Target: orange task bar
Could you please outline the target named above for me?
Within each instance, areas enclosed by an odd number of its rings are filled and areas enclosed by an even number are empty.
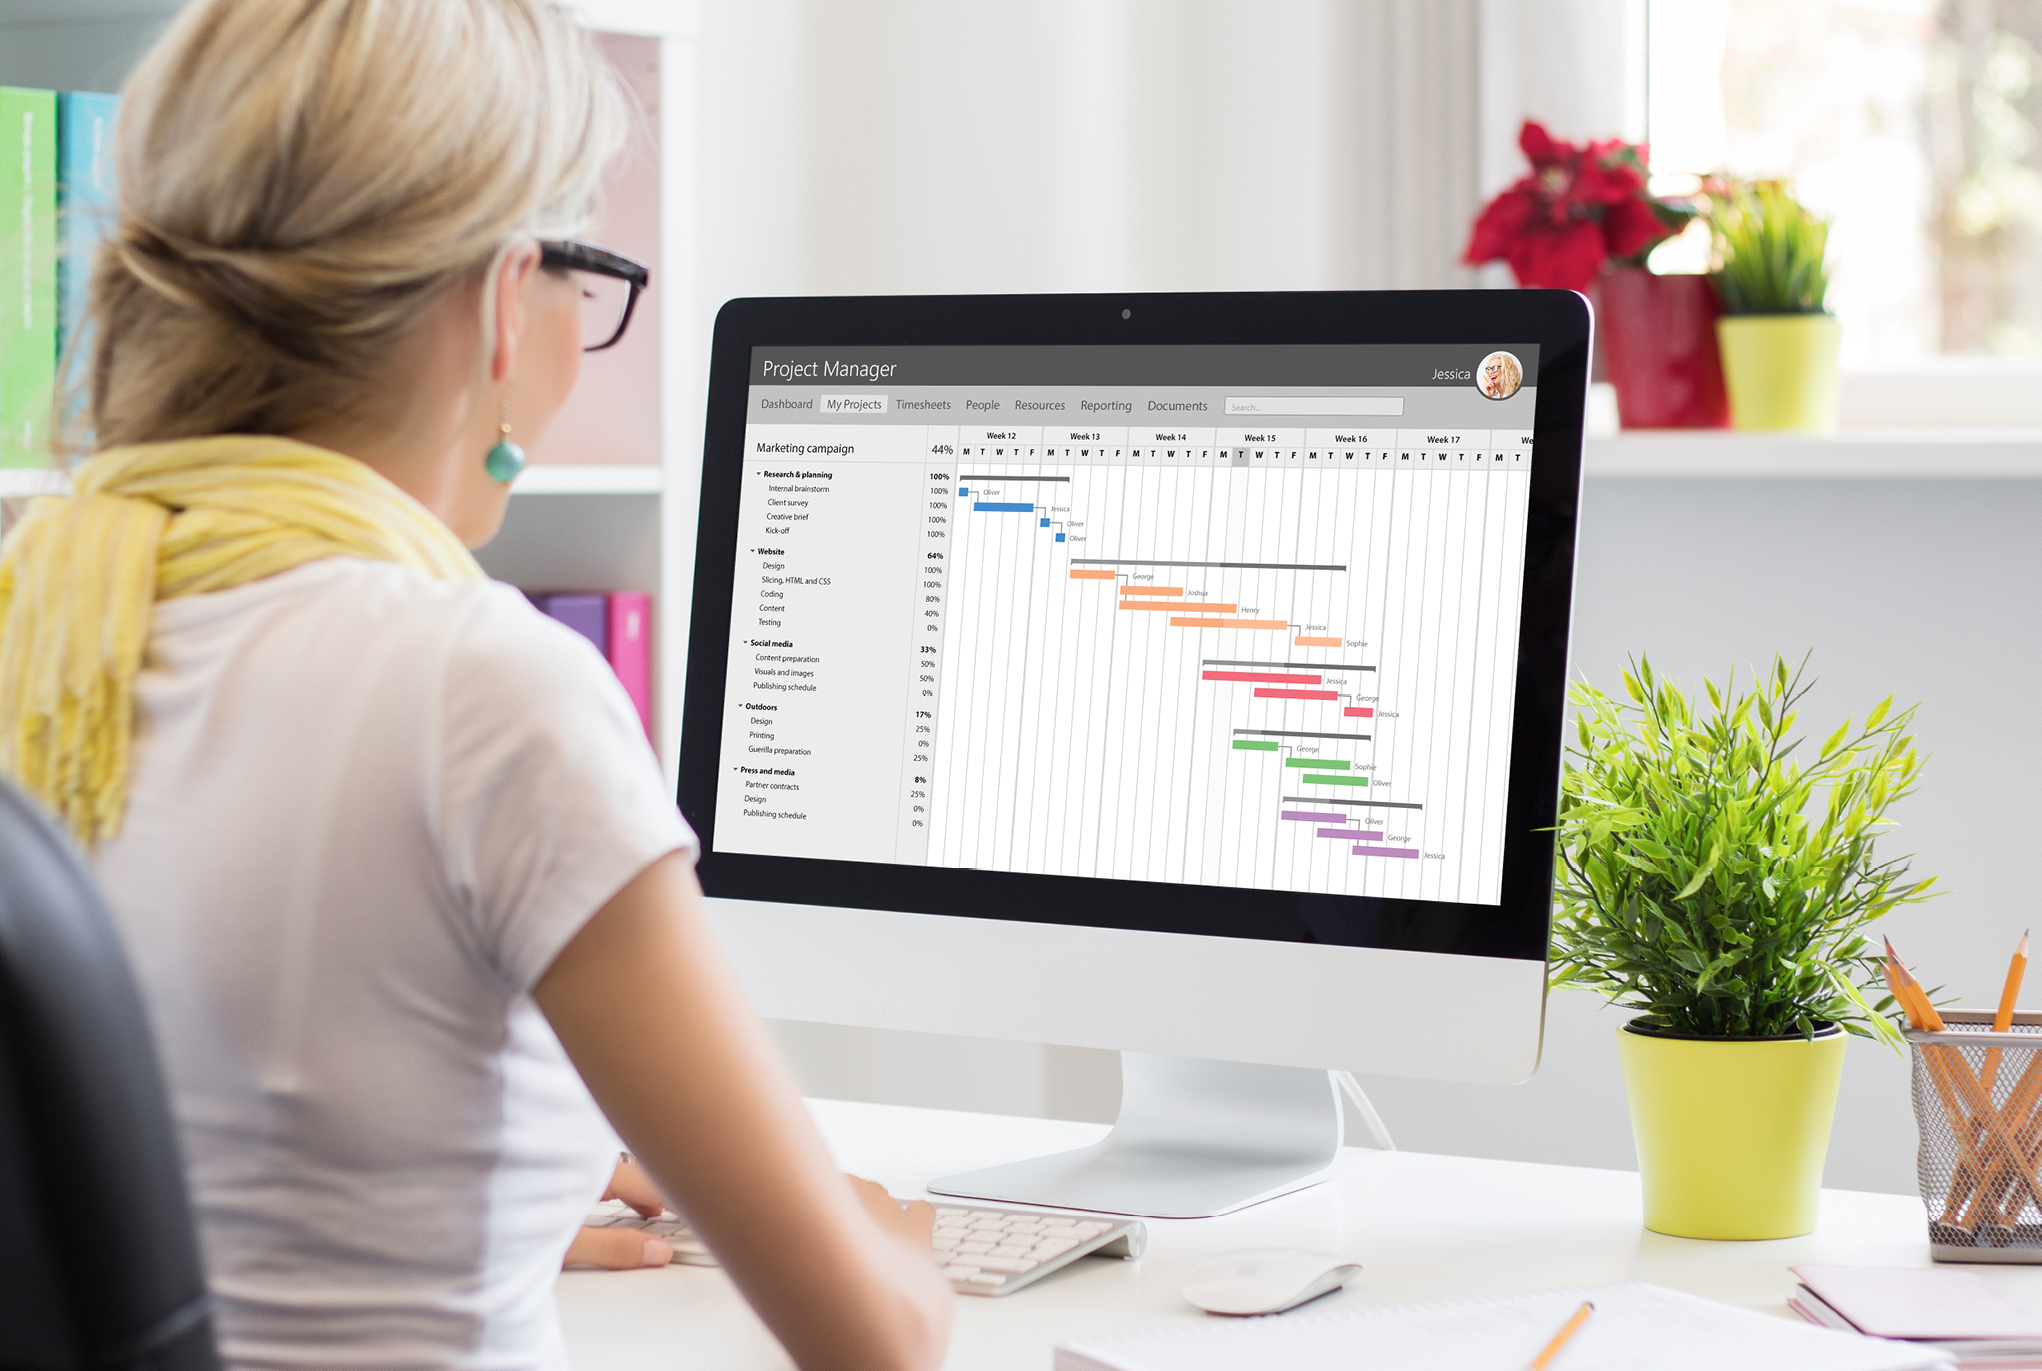
[[[1128,585],[1123,587],[1121,593],[1127,595],[1181,596],[1185,593],[1181,587],[1152,587]]]
[[[1289,627],[1288,622],[1283,620],[1174,617],[1169,621],[1171,627],[1258,629],[1268,629],[1281,630]]]
[[[1098,570],[1074,569],[1069,572],[1069,578],[1073,580],[1098,580],[1111,581],[1115,579],[1116,573],[1110,570],[1102,569]]]
[[[1343,639],[1336,637],[1312,636],[1299,636],[1294,638],[1294,646],[1317,647],[1339,647],[1343,645]]]
[[[1125,610],[1181,612],[1191,606],[1181,603],[1133,601],[1122,599],[1118,607]],[[1200,610],[1214,614],[1233,613],[1237,610],[1237,605],[1229,603],[1214,603],[1197,605]]]

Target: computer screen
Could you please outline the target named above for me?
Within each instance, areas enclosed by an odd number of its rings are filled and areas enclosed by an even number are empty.
[[[1148,884],[1201,892],[1335,898],[1253,905],[1219,932],[1296,939],[1298,919],[1255,918],[1256,907],[1301,912],[1306,938],[1376,943],[1384,901],[1491,909],[1503,902],[1542,344],[1509,335],[1454,342],[750,347],[739,456],[710,854]]]

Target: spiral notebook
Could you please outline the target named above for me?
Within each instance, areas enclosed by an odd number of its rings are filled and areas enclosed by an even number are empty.
[[[1627,1284],[1411,1306],[1173,1325],[1151,1331],[1083,1339],[1056,1348],[1054,1371],[1365,1371],[1422,1367],[1429,1371],[1523,1371],[1585,1299],[1596,1304],[1595,1313],[1568,1344],[1554,1371],[1716,1371],[1926,1371],[1951,1365],[1945,1354],[1919,1346],[1845,1334],[1644,1284]]]

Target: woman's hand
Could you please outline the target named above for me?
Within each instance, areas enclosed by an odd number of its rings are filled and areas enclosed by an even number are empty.
[[[657,1217],[666,1211],[666,1202],[649,1175],[626,1154],[619,1159],[609,1186],[602,1197],[603,1201],[620,1200],[643,1217]]]
[[[924,1254],[933,1254],[932,1240],[934,1209],[930,1202],[918,1200],[903,1205],[893,1199],[882,1185],[853,1175],[847,1175],[856,1196],[867,1213],[883,1230],[915,1247]]]
[[[666,1241],[633,1228],[583,1228],[578,1232],[563,1261],[563,1267],[588,1266],[617,1270],[665,1266],[672,1260],[672,1248]],[[925,1253],[932,1253],[933,1207],[927,1201],[896,1202],[879,1183],[848,1175],[854,1194],[868,1215],[886,1232]],[[645,1217],[656,1217],[665,1211],[664,1201],[645,1172],[629,1159],[620,1160],[602,1200],[621,1200]]]
[[[563,1260],[563,1267],[588,1266],[617,1270],[665,1266],[672,1260],[672,1248],[665,1240],[633,1228],[584,1228],[579,1229]],[[645,1172],[627,1157],[620,1159],[602,1200],[621,1200],[643,1217],[656,1217],[665,1212],[665,1201]]]
[[[672,1259],[672,1248],[665,1240],[633,1228],[583,1228],[579,1229],[563,1260],[563,1268],[589,1266],[613,1270],[655,1268],[667,1265]]]

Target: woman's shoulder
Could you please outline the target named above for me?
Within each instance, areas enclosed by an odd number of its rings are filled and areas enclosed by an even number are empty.
[[[507,646],[558,643],[558,632],[572,632],[546,618],[517,588],[491,579],[444,580],[398,563],[353,557],[331,557],[228,590],[164,602],[156,610],[156,628],[175,632],[279,614],[312,614],[336,632],[356,628],[387,637],[416,637],[444,642],[466,633],[480,633]]]
[[[514,588],[489,580],[445,581],[399,563],[348,556],[336,556],[313,561],[265,578],[223,590],[160,602],[155,609],[155,627],[172,631],[229,624],[246,618],[312,612],[343,622],[372,620],[397,633],[412,625],[422,629],[473,612],[475,607],[506,598],[530,606]]]
[[[408,675],[433,664],[458,694],[489,685],[514,696],[568,689],[575,694],[608,671],[599,652],[579,634],[541,613],[518,588],[489,579],[441,580],[399,563],[335,556],[233,589],[164,602],[157,606],[151,635],[159,658],[203,660],[273,636],[296,637],[285,625],[313,626],[328,652],[358,648],[361,660],[397,665]]]

